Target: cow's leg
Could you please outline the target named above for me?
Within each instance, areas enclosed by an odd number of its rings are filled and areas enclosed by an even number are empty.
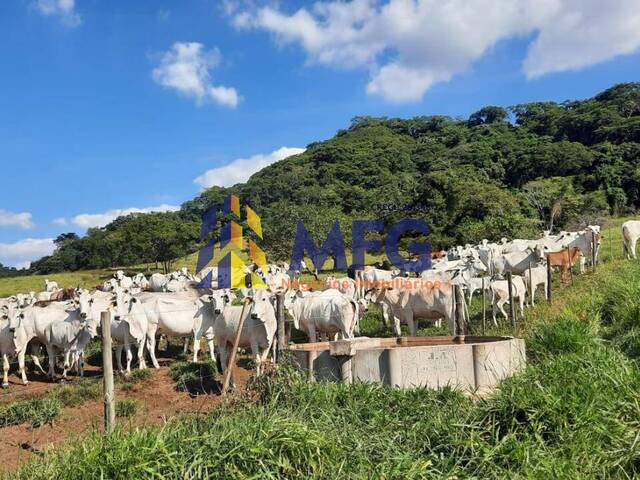
[[[494,300],[492,303],[492,318],[494,325],[495,326],[497,327],[498,326],[497,319],[496,314],[497,316],[497,305],[495,299]]]
[[[25,356],[24,354],[22,355],[18,355],[18,359],[19,369],[23,385],[27,385],[30,383],[29,382],[26,375],[25,360]]]
[[[157,326],[149,326],[147,334],[147,346],[154,368],[160,368],[158,361],[157,361],[155,352],[156,346],[156,340],[155,335],[156,337]]]
[[[189,337],[185,337],[184,340],[183,354],[187,356],[189,344]],[[194,342],[194,349],[196,348]]]
[[[437,328],[441,328],[442,324],[442,318],[438,318],[434,323],[434,326]]]
[[[194,336],[193,349],[193,363],[198,362],[198,355],[200,347],[200,337],[198,333],[197,332]],[[187,340],[188,341],[184,343],[186,343],[189,341]]]
[[[228,342],[224,341],[218,345],[218,349],[220,358],[220,369],[221,373],[226,372],[227,368],[227,360],[228,362],[227,354],[227,343]]]
[[[214,339],[214,337],[212,336],[208,336],[206,337],[211,361],[215,361]]]
[[[80,351],[78,354],[78,363],[79,373],[81,378],[84,377],[84,351]]]
[[[390,324],[389,308],[387,304],[386,303],[382,303],[381,305],[382,313],[383,324],[385,328]]]
[[[3,353],[3,375],[2,388],[7,388],[9,385],[8,380],[8,376],[10,365],[7,353]]]
[[[633,259],[637,259],[636,250],[636,246],[638,239],[639,238],[633,238],[630,243],[630,247],[629,248],[631,256]]]
[[[126,356],[126,375],[130,375],[131,371],[131,365],[133,356],[132,355],[131,346],[128,340],[124,346],[124,348]]]
[[[259,376],[261,375],[262,365],[262,356],[261,356],[259,347],[256,340],[252,338],[251,341],[251,349],[254,360],[256,364],[256,375]]]
[[[48,374],[49,378],[53,381],[55,381],[55,350],[53,346],[51,346],[47,345],[47,352],[49,360],[49,370]]]
[[[417,327],[418,321],[414,319],[413,313],[409,311],[409,314],[404,316],[406,316],[406,322],[408,326],[409,333],[412,337],[417,335]]]
[[[123,372],[123,368],[121,358],[124,347],[121,343],[116,346],[115,352],[117,368],[118,368],[118,371],[121,375]]]
[[[69,370],[70,366],[70,362],[71,352],[69,349],[65,349],[64,354],[63,377],[62,375],[63,380],[67,380],[67,371]]]
[[[521,316],[524,317],[524,302],[525,304],[524,298],[524,294],[520,296],[519,299],[520,308]]]
[[[506,321],[507,319],[508,321],[508,316],[504,308],[504,305],[509,302],[503,301],[498,301],[498,306]]]
[[[137,358],[139,363],[138,368],[141,369],[146,369],[146,362],[144,356],[144,351],[145,343],[144,339],[137,341]]]

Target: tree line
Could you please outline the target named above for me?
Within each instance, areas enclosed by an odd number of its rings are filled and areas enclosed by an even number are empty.
[[[56,252],[33,263],[29,272],[38,273],[132,265],[153,262],[166,265],[172,260],[201,248],[200,229],[201,215],[233,192],[261,215],[265,237],[262,246],[267,250],[270,260],[283,260],[289,257],[298,221],[302,221],[317,241],[324,237],[336,220],[342,221],[346,244],[350,244],[350,220],[384,218],[389,224],[408,216],[425,220],[432,227],[429,237],[434,247],[505,237],[533,237],[543,229],[558,229],[583,226],[607,215],[635,211],[640,205],[640,82],[615,85],[592,98],[580,101],[527,103],[506,108],[488,105],[466,119],[443,116],[421,116],[408,119],[377,117],[358,117],[331,139],[310,144],[304,153],[282,160],[254,174],[247,183],[228,188],[212,187],[184,204],[178,212],[137,214],[122,217],[102,228],[90,229],[83,238],[69,232],[56,238]]]

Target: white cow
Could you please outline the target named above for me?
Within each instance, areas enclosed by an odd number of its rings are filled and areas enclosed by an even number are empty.
[[[631,258],[636,259],[637,257],[636,250],[636,246],[637,242],[640,237],[640,221],[636,220],[630,220],[623,223],[621,228],[622,232],[623,246],[624,252],[627,259]]]
[[[153,273],[149,279],[149,290],[152,292],[160,292],[164,291],[164,288],[169,279],[167,276],[159,273]]]
[[[149,324],[147,332],[147,345],[154,367],[160,368],[155,355],[156,332],[171,337],[194,337],[194,352],[193,360],[197,361],[200,339],[204,336],[208,341],[211,359],[214,359],[213,326],[215,312],[211,313],[210,309],[220,310],[218,303],[223,303],[219,300],[224,296],[228,299],[228,294],[223,290],[217,290],[211,295],[198,298],[184,292],[176,294],[144,294],[137,297],[142,303]]]
[[[530,302],[532,306],[535,306],[535,294],[538,286],[543,284],[545,298],[548,299],[548,291],[547,287],[548,283],[547,274],[547,269],[546,264],[539,264],[532,267],[530,274],[528,270],[523,274],[525,286],[527,287],[527,291],[531,290],[531,295]],[[530,282],[529,277],[531,274],[531,283],[532,287],[530,289]]]
[[[118,369],[122,374],[123,370],[121,359],[123,350],[125,351],[127,364],[126,371],[129,375],[132,358],[131,343],[137,346],[137,355],[140,370],[146,368],[144,357],[144,348],[148,326],[146,315],[138,300],[125,291],[120,290],[111,295],[94,295],[84,292],[78,297],[80,316],[84,319],[100,322],[102,312],[107,311],[111,312],[110,332],[113,339],[117,342],[116,355]]]
[[[357,333],[359,320],[359,305],[354,299],[346,296],[337,289],[329,289],[324,291],[305,295],[300,292],[291,291],[285,297],[285,307],[293,318],[295,328],[304,331],[308,336],[310,342],[317,342],[317,333],[323,333],[333,336],[340,335],[344,338],[353,338],[354,332]]]
[[[497,326],[496,312],[499,309],[506,319],[509,319],[504,308],[504,304],[509,302],[509,297],[508,280],[492,280],[490,286],[492,294],[492,316],[495,326]],[[513,275],[512,280],[513,294],[514,300],[519,302],[521,315],[524,316],[524,306],[526,295],[526,287],[523,278],[518,275]]]
[[[494,258],[492,271],[497,275],[503,275],[507,272],[520,275],[527,271],[530,265],[538,264],[544,258],[544,254],[546,250],[543,246],[537,245],[533,247],[528,246],[523,250],[506,253]]]
[[[50,293],[53,292],[58,291],[59,289],[57,282],[53,281],[49,281],[48,279],[45,279],[45,291]]]
[[[67,371],[72,367],[72,359],[77,362],[77,366],[81,377],[84,372],[83,366],[84,362],[84,349],[91,339],[97,335],[98,322],[94,319],[89,319],[80,315],[79,310],[72,310],[64,321],[53,322],[46,326],[44,332],[45,343],[49,360],[49,375],[52,380],[55,380],[55,367],[56,351],[62,351],[64,358],[63,379],[66,379]]]
[[[245,319],[241,332],[239,346],[246,348],[250,347],[256,363],[257,374],[261,375],[262,365],[266,360],[269,352],[273,344],[277,326],[276,314],[271,299],[272,293],[266,289],[255,289],[250,296],[250,306],[245,307]],[[228,367],[228,350],[232,348],[240,320],[243,306],[231,306],[227,304],[216,317],[213,330],[216,344],[219,350],[221,363],[221,370],[225,372]]]
[[[28,307],[21,311],[16,311],[10,318],[10,327],[14,332],[14,341],[18,357],[19,369],[21,373],[24,372],[26,352],[29,344],[33,339],[37,339],[41,344],[46,345],[46,329],[50,324],[67,320],[79,319],[79,313],[76,305],[72,302],[54,302],[45,307],[33,306]],[[38,356],[32,355],[35,365],[43,372],[44,372],[37,357]]]
[[[333,276],[328,276],[325,280],[325,288],[330,289],[335,289],[339,291],[345,295],[349,298],[356,300],[358,298],[357,285],[356,281],[348,277],[337,278]]]
[[[454,290],[452,281],[445,277],[434,276],[421,282],[421,288],[385,288],[369,292],[371,301],[378,304],[387,304],[394,316],[394,331],[397,337],[401,335],[400,324],[407,324],[411,335],[415,336],[417,332],[417,320],[421,318],[433,320],[438,324],[441,318],[446,318],[451,332],[455,331],[455,304],[459,302],[465,309],[464,315],[467,319],[466,304],[460,288],[459,293],[460,297],[455,302],[453,294]]]

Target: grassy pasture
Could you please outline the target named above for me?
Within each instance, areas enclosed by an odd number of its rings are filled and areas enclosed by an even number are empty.
[[[606,231],[599,271],[576,277],[574,287],[555,290],[554,303],[528,310],[519,330],[526,340],[529,366],[520,374],[504,382],[496,395],[476,401],[451,389],[401,391],[378,385],[310,383],[294,371],[286,368],[255,383],[253,400],[227,402],[208,415],[192,415],[173,418],[163,427],[133,431],[118,430],[110,438],[91,433],[73,446],[48,452],[9,477],[16,478],[368,478],[633,478],[640,475],[640,403],[640,372],[637,361],[640,354],[640,263],[621,260],[619,253],[613,261],[607,261],[606,236],[615,236],[616,230]]]

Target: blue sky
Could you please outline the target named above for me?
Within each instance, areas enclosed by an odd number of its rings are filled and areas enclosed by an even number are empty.
[[[225,0],[5,0],[0,3],[0,153],[3,180],[0,192],[0,263],[21,266],[51,250],[51,239],[63,231],[83,232],[131,209],[171,209],[196,195],[203,186],[241,181],[258,167],[298,151],[312,141],[328,138],[358,115],[408,116],[438,114],[466,117],[485,104],[506,105],[537,100],[584,99],[618,82],[640,80],[640,5],[637,1],[551,0],[545,2],[530,0],[357,0],[345,2],[257,1]]]

